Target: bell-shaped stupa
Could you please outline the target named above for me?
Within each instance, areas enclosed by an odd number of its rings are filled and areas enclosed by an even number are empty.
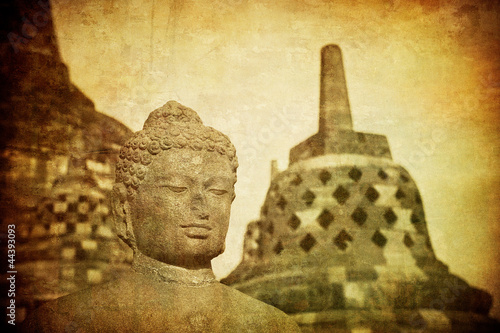
[[[500,327],[496,321],[487,316],[493,300],[488,293],[471,287],[462,279],[449,273],[447,266],[437,259],[431,245],[422,200],[415,182],[404,168],[393,162],[386,136],[357,132],[353,129],[340,48],[335,45],[327,45],[322,50],[319,132],[291,149],[288,169],[279,172],[273,168],[271,184],[261,211],[260,219],[249,224],[244,243],[243,262],[223,281],[243,292],[277,307],[292,316],[305,332],[474,332],[497,331]]]

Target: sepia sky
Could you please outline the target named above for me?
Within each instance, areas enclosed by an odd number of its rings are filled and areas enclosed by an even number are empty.
[[[277,159],[282,169],[286,168],[289,149],[317,131],[319,96],[320,48],[334,42],[342,48],[352,114],[355,130],[387,135],[394,160],[409,171],[421,191],[433,247],[439,259],[449,266],[451,272],[464,278],[473,285],[495,293],[495,315],[500,313],[499,217],[500,187],[499,174],[500,31],[499,22],[500,6],[498,1],[429,1],[378,0],[362,1],[292,0],[285,1],[265,0],[162,1],[156,0],[52,0],[54,20],[62,57],[69,68],[72,81],[95,102],[97,110],[118,119],[135,131],[141,129],[148,113],[172,99],[196,110],[205,123],[227,134],[236,146],[240,165],[226,253],[213,261],[217,277],[226,276],[240,261],[243,236],[247,223],[258,217],[270,180],[270,160]]]

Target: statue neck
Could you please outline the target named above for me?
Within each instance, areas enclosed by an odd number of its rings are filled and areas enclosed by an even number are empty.
[[[132,267],[135,272],[142,274],[159,282],[171,283],[175,283],[190,286],[203,286],[217,283],[217,281],[211,267],[210,268],[196,269],[188,269],[181,267],[170,265],[159,261],[144,255],[139,252],[135,252]]]

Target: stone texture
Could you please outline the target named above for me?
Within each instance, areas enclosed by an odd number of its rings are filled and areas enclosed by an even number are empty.
[[[93,102],[71,82],[67,68],[60,56],[49,1],[37,1],[7,0],[0,4],[0,27],[2,64],[0,68],[0,213],[2,217],[1,230],[7,230],[7,224],[16,224],[16,321],[20,321],[35,307],[46,301],[110,279],[129,266],[131,259],[127,262],[127,248],[112,231],[109,196],[113,181],[113,166],[117,160],[119,147],[132,132],[122,124],[95,110]],[[6,306],[5,279],[2,275],[2,306]],[[2,257],[6,259],[5,247],[2,242]],[[2,274],[6,272],[5,261],[2,266]]]
[[[136,132],[123,146],[116,169],[116,182],[113,193],[113,210],[118,236],[131,247],[134,253],[133,268],[122,277],[101,285],[50,302],[35,311],[24,323],[24,331],[51,332],[71,329],[88,332],[238,332],[299,332],[298,325],[281,311],[216,281],[210,261],[224,251],[231,205],[235,197],[234,188],[238,163],[233,145],[226,136],[210,127],[205,127],[194,111],[173,101],[150,113],[142,131]],[[95,251],[97,246],[87,240],[82,250]],[[89,280],[99,279],[98,271],[87,271]],[[68,251],[69,258],[74,255],[74,251]]]
[[[322,49],[322,78],[319,132],[291,149],[289,168],[281,172],[274,171],[270,187],[261,211],[260,219],[250,224],[245,239],[245,251],[242,262],[223,282],[281,309],[292,316],[305,332],[474,332],[498,331],[500,325],[487,316],[493,300],[488,293],[469,286],[465,281],[449,273],[447,267],[436,258],[430,242],[422,200],[417,186],[407,171],[393,162],[385,136],[355,132],[352,128],[339,47],[330,45]]]

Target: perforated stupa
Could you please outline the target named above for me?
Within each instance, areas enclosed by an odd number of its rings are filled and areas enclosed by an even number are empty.
[[[223,281],[243,292],[277,307],[292,316],[305,332],[473,332],[497,331],[499,324],[487,316],[493,300],[488,293],[471,287],[462,279],[449,273],[447,266],[437,259],[432,248],[422,201],[418,188],[407,170],[393,162],[386,136],[357,132],[353,129],[340,48],[334,44],[322,48],[319,132],[291,149],[288,169],[281,172],[274,170],[269,190],[261,211],[260,220],[249,223],[244,243],[243,262]]]

